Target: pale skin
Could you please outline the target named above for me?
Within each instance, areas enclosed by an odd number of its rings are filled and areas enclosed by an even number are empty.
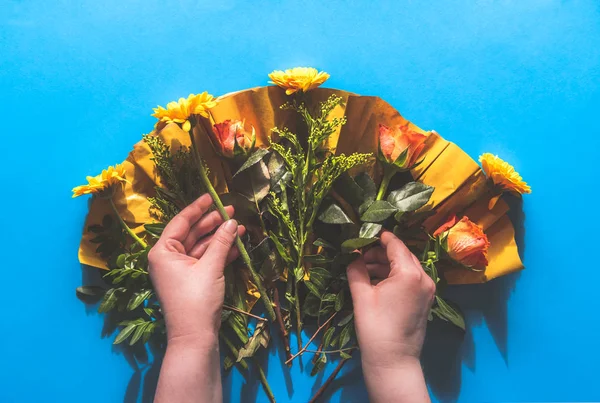
[[[179,214],[168,224],[159,240],[149,253],[150,273],[165,316],[167,332],[167,348],[160,374],[154,402],[221,402],[222,396],[218,335],[225,290],[224,266],[238,257],[238,250],[233,247],[236,234],[243,234],[246,230],[232,219],[224,223],[216,211],[207,213],[212,203],[210,195],[203,195]],[[348,267],[347,274],[354,305],[356,330],[360,349],[364,376],[370,399],[374,402],[430,402],[419,360],[425,333],[427,318],[435,289],[434,283],[423,271],[418,261],[398,238],[388,232],[381,234],[381,246],[372,248]],[[229,205],[226,210],[231,217],[235,213]]]

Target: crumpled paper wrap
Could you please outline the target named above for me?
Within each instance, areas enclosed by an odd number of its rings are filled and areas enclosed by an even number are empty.
[[[444,275],[450,284],[481,283],[523,269],[514,237],[514,228],[506,214],[509,208],[501,199],[490,212],[487,207],[490,196],[487,189],[485,177],[478,164],[456,145],[444,139],[435,132],[427,132],[408,122],[413,129],[429,135],[423,155],[424,161],[412,171],[413,177],[435,188],[430,202],[436,213],[424,223],[429,231],[433,231],[452,213],[464,214],[483,227],[490,241],[489,264],[485,271],[477,272],[458,268],[445,271]],[[346,115],[348,122],[329,138],[329,147],[337,153],[368,152],[377,153],[379,122],[391,127],[408,123],[393,107],[378,97],[362,96],[339,90],[320,88],[303,95],[309,105],[314,105],[334,94],[344,98],[344,106],[337,107],[332,114],[339,117]],[[244,119],[256,129],[258,147],[268,145],[268,139],[272,128],[285,126],[294,132],[299,118],[295,112],[280,109],[281,105],[290,99],[281,88],[272,86],[249,89],[225,95],[218,99],[218,104],[210,110],[216,122],[232,119]],[[155,170],[150,148],[141,140],[136,144],[124,163],[129,182],[113,198],[117,208],[126,223],[138,234],[143,233],[143,224],[154,221],[149,214],[150,205],[147,199],[155,194],[155,186],[161,183]],[[212,180],[218,193],[227,192],[226,171],[206,134],[210,129],[210,123],[203,119],[204,129],[194,132],[198,144],[202,145],[200,152],[209,167]],[[84,230],[79,251],[79,260],[83,264],[106,269],[106,262],[95,253],[96,245],[90,242],[93,235]],[[181,145],[190,146],[188,135],[175,124],[170,124],[157,133],[174,151]],[[94,198],[87,219],[85,228],[101,222],[104,215],[112,212],[108,203],[100,198]],[[249,281],[248,294],[256,297],[256,290]]]

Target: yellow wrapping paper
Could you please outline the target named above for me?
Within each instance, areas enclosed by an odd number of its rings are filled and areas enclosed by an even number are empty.
[[[477,163],[456,145],[445,140],[437,133],[424,131],[405,119],[390,105],[378,97],[361,96],[338,90],[319,88],[304,95],[309,108],[328,98],[333,93],[345,99],[345,105],[334,110],[331,116],[338,117],[346,115],[348,122],[328,139],[330,148],[337,153],[368,152],[376,153],[378,146],[378,127],[380,123],[391,127],[409,123],[413,129],[429,136],[422,156],[423,162],[412,171],[413,177],[435,188],[430,202],[436,213],[425,222],[428,230],[433,231],[452,213],[465,214],[483,227],[490,241],[489,264],[485,271],[475,272],[464,269],[450,269],[444,274],[450,284],[480,283],[523,269],[514,238],[514,229],[506,214],[508,207],[501,199],[491,212],[486,208],[490,197],[485,186],[485,178]],[[271,128],[287,126],[292,131],[297,127],[298,117],[295,112],[281,109],[281,105],[290,99],[282,89],[273,86],[248,89],[219,97],[217,106],[211,109],[213,121],[203,120],[203,130],[196,130],[195,135],[202,156],[208,165],[215,188],[221,193],[226,192],[229,176],[206,134],[210,129],[211,124],[229,119],[244,119],[256,129],[258,147],[268,145]],[[154,195],[154,187],[161,184],[152,163],[150,148],[141,140],[135,146],[125,162],[126,174],[129,181],[114,198],[117,209],[127,224],[138,234],[143,233],[143,224],[153,221],[148,212],[150,206],[147,198]],[[79,250],[79,260],[83,264],[106,269],[106,263],[95,253],[96,245],[90,242],[92,235],[84,231]],[[157,133],[174,151],[182,144],[188,146],[190,142],[187,134],[174,124],[170,124]],[[105,200],[94,198],[86,221],[86,229],[89,225],[100,223],[104,215],[110,212],[110,207]],[[376,179],[380,173],[372,165],[369,169]],[[255,287],[249,283],[248,294],[256,295]]]

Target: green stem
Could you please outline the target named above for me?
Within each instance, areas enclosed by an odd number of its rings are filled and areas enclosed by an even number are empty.
[[[238,249],[243,260],[250,272],[253,280],[259,291],[267,313],[272,322],[276,320],[276,316],[271,302],[268,296],[261,277],[259,275],[254,268],[248,253],[244,245],[239,236],[236,236],[235,242]],[[194,122],[189,133],[196,158],[202,182],[205,186],[222,218],[226,221],[230,219],[219,196],[213,186],[209,178],[195,142],[193,134]]]
[[[297,340],[298,350],[302,349],[302,340],[301,336],[302,332],[301,333],[302,327],[301,315],[300,304],[300,300],[298,290],[298,283],[294,277],[295,304],[296,322],[296,330]]]
[[[397,171],[392,168],[390,168],[386,166],[384,166],[384,175],[377,194],[376,199],[377,200],[382,200],[384,197],[387,191],[387,189],[392,178],[395,174],[396,172]]]
[[[264,390],[268,397],[271,403],[275,403],[275,399],[274,395],[266,378],[264,371],[258,362],[254,357],[253,362],[256,367],[257,367],[259,375],[260,380]],[[221,331],[221,337],[233,355],[236,360],[239,354],[239,350],[235,347],[232,341]],[[241,359],[238,363],[243,370],[248,370],[248,365],[244,359]]]
[[[259,364],[256,359],[253,359],[254,363],[258,370],[259,377],[263,386],[263,388],[269,399],[270,403],[275,403],[276,401],[274,395],[266,378],[266,376],[262,368]]]
[[[121,225],[130,236],[145,250],[148,246],[146,242],[145,242],[139,237],[135,233],[124,221],[121,217],[111,197],[109,200],[110,204],[118,219]]]

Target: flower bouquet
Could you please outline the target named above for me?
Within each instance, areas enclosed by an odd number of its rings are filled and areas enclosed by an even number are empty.
[[[269,344],[272,332],[282,339],[288,366],[301,354],[312,354],[312,375],[319,373],[334,354],[341,358],[333,377],[358,348],[355,340],[352,303],[344,270],[357,254],[376,244],[381,230],[393,231],[420,259],[423,269],[437,285],[430,320],[445,320],[464,330],[465,322],[457,306],[443,298],[446,285],[484,282],[523,268],[503,195],[529,193],[530,189],[509,164],[490,154],[481,155],[482,168],[459,148],[435,133],[420,129],[379,98],[320,88],[330,75],[308,67],[270,73],[273,85],[214,97],[205,92],[154,109],[157,125],[137,143],[127,159],[73,190],[75,196],[94,195],[79,251],[79,262],[105,270],[106,287],[86,285],[76,290],[81,297],[100,299],[98,311],[114,314],[120,329],[113,343],[148,343],[164,349],[165,329],[161,308],[148,275],[148,253],[166,225],[181,210],[204,193],[210,193],[216,210],[227,220],[226,204],[235,205],[236,217],[247,229],[246,236],[235,241],[241,257],[225,270],[226,292],[220,336],[225,347],[223,366],[226,372],[236,365],[245,372],[254,367],[270,399],[275,400],[260,366],[253,357]],[[310,340],[303,345],[301,331],[310,332]],[[308,350],[316,339],[316,348]]]

